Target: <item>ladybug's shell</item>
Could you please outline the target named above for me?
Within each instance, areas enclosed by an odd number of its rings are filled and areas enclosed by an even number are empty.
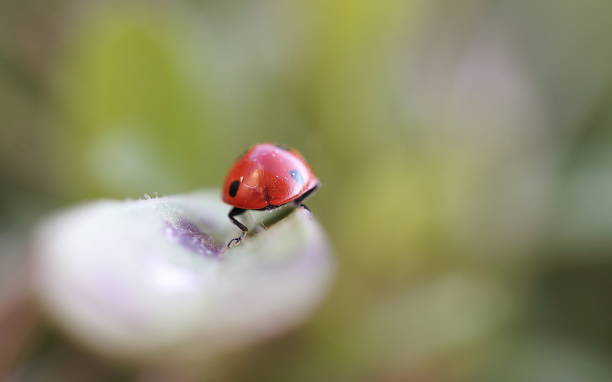
[[[318,180],[309,166],[298,152],[268,143],[262,143],[251,147],[231,168],[226,179],[223,190],[223,202],[242,209],[262,209],[278,207],[297,198],[318,185]]]

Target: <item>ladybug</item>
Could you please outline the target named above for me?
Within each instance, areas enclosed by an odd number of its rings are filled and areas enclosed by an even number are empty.
[[[253,146],[244,153],[235,163],[228,173],[222,192],[223,201],[233,207],[227,216],[242,232],[240,236],[231,240],[227,245],[229,247],[239,244],[245,237],[248,231],[247,227],[235,218],[248,210],[271,210],[291,203],[298,207],[308,208],[301,203],[319,187],[319,182],[309,166],[299,152],[281,145],[266,143],[261,143]]]

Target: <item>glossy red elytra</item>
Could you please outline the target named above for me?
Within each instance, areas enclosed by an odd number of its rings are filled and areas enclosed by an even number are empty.
[[[237,160],[228,173],[223,189],[223,201],[234,207],[229,213],[229,218],[242,232],[241,236],[233,239],[228,243],[228,247],[239,244],[248,232],[248,228],[235,218],[247,210],[270,210],[290,203],[307,208],[301,203],[318,188],[319,182],[309,166],[298,151],[279,145],[268,143],[261,143],[253,146]]]

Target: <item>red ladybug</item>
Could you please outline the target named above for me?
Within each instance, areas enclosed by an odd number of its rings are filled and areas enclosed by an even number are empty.
[[[235,218],[247,210],[270,210],[284,205],[291,202],[296,206],[301,206],[307,209],[302,203],[304,199],[311,195],[319,186],[319,181],[298,151],[279,145],[262,143],[253,146],[245,154],[241,156],[229,171],[223,190],[223,201],[234,207],[229,213],[229,218],[242,232],[241,236],[233,239],[228,243],[228,247],[239,244],[248,232],[248,228]]]

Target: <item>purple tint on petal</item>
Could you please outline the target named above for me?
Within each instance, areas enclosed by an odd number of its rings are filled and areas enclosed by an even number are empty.
[[[215,243],[211,236],[201,231],[196,224],[184,218],[180,218],[174,222],[166,222],[166,231],[169,236],[190,251],[207,256],[217,256],[223,252],[226,246],[215,244]]]

